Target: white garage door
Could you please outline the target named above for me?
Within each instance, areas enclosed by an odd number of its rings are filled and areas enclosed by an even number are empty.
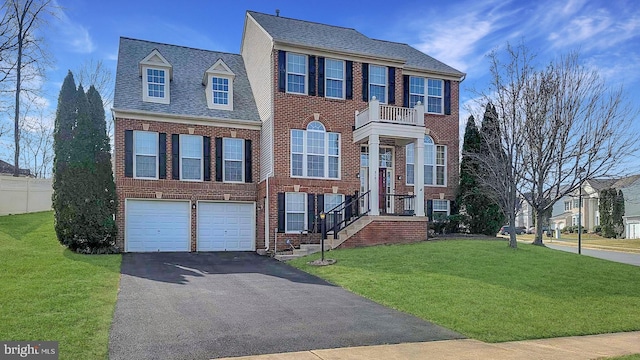
[[[254,203],[213,202],[198,202],[198,251],[251,251],[255,249],[255,224]]]
[[[126,220],[125,228],[126,238],[126,252],[151,252],[162,251],[167,252],[190,251],[190,201],[135,200],[126,199]]]

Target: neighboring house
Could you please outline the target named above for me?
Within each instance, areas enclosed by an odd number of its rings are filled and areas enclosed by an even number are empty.
[[[2,160],[0,160],[0,175],[4,175],[11,176],[13,175],[15,170],[15,166],[8,163]],[[27,176],[27,177],[31,176],[30,169],[19,169],[19,175],[22,176]]]
[[[515,227],[523,227],[528,230],[530,228],[534,226],[534,215],[533,208],[527,200],[530,199],[530,192],[521,197],[523,199],[519,209],[516,214],[515,223]]]
[[[339,238],[333,246],[354,246],[385,242],[415,241],[426,238],[427,216],[434,218],[449,215],[458,180],[458,88],[465,75],[405,44],[372,39],[352,29],[280,17],[249,11],[246,15],[240,55],[123,38],[120,42],[114,104],[115,124],[115,174],[119,203],[117,219],[120,230],[117,244],[125,251],[210,251],[243,250],[271,251],[320,241],[319,214],[336,208],[339,217],[327,216],[328,225],[339,224],[339,229],[358,218],[337,234]]]
[[[579,205],[579,193],[578,189],[561,199],[554,205],[551,219],[551,227],[561,229],[567,226],[578,226],[579,214],[582,213],[582,226],[588,231],[592,232],[600,223],[599,200],[599,192],[604,189],[613,188],[623,191],[625,202],[625,215],[623,218],[625,222],[625,238],[640,238],[640,175],[635,175],[617,179],[588,179],[583,182],[582,187],[582,210]]]

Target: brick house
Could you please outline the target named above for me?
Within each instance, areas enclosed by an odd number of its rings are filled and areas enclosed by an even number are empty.
[[[120,205],[117,219],[120,230],[118,244],[124,251],[210,251],[243,250],[271,252],[320,240],[320,214],[324,212],[333,248],[425,239],[427,217],[448,216],[458,181],[458,88],[465,75],[405,44],[372,39],[352,29],[280,17],[249,11],[246,15],[240,54],[229,54],[124,38],[120,42],[114,104],[115,128],[115,178]]]

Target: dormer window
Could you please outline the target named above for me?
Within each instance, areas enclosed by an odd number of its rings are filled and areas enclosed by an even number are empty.
[[[233,80],[235,75],[221,58],[218,61],[205,72],[203,79],[203,85],[205,85],[208,108],[212,109],[229,110],[233,110]]]
[[[165,104],[170,104],[170,83],[172,76],[172,65],[160,54],[158,50],[154,50],[140,62],[140,74],[142,77],[142,93],[143,101],[148,102],[153,102]]]

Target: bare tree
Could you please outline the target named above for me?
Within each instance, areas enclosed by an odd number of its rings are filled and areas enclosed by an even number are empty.
[[[23,146],[22,157],[22,162],[27,168],[31,170],[31,174],[39,178],[46,178],[51,175],[54,155],[53,148],[53,137],[52,114],[47,115],[41,112],[22,121],[23,126],[21,142]]]
[[[527,152],[525,161],[530,165],[525,168],[523,192],[531,193],[530,203],[537,219],[563,197],[575,191],[585,179],[617,176],[622,175],[621,165],[638,149],[636,135],[628,128],[638,113],[625,97],[623,88],[610,88],[597,71],[580,64],[580,57],[576,51],[559,58],[527,80],[531,89],[525,103]],[[537,220],[535,244],[542,245],[542,222]]]
[[[490,55],[491,84],[487,92],[481,95],[482,102],[494,104],[499,136],[495,148],[503,151],[489,149],[478,156],[485,172],[490,175],[481,177],[482,186],[493,189],[498,202],[504,209],[512,229],[510,241],[512,247],[515,243],[514,227],[516,214],[522,199],[526,198],[533,209],[536,219],[542,220],[543,214],[564,196],[571,193],[580,186],[584,179],[620,175],[614,170],[638,149],[629,126],[638,113],[626,100],[622,89],[610,89],[598,73],[580,64],[578,53],[572,53],[551,61],[544,69],[536,69],[526,46],[522,44],[516,47],[507,45],[504,60],[497,51]],[[543,221],[536,221],[536,236],[534,244],[542,245],[542,225]]]
[[[113,72],[106,66],[105,66],[102,60],[89,59],[84,61],[78,70],[77,69],[74,73],[79,84],[83,85],[86,89],[92,86],[102,95],[105,111],[110,112],[110,108],[113,103],[114,88],[115,88]],[[110,116],[107,120],[107,134],[111,140],[113,138],[113,122]]]
[[[6,12],[10,14],[9,28],[13,33],[15,43],[12,47],[13,51],[9,54],[10,60],[7,60],[11,69],[6,77],[11,80],[15,86],[13,90],[15,94],[14,117],[14,139],[15,147],[14,166],[14,176],[19,176],[20,142],[20,119],[21,115],[20,108],[23,93],[37,92],[44,76],[44,70],[48,57],[43,47],[43,40],[37,37],[36,30],[44,21],[46,16],[51,14],[51,0],[5,0]],[[32,89],[24,84],[36,84]]]

